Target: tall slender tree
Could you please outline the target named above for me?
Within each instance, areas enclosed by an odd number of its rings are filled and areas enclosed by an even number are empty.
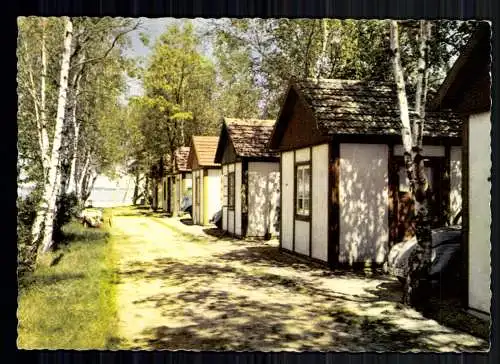
[[[426,302],[429,293],[427,280],[431,259],[432,240],[431,229],[431,221],[429,207],[429,185],[425,172],[422,141],[425,118],[425,110],[427,90],[428,66],[427,62],[428,48],[428,41],[430,33],[431,25],[428,21],[423,20],[419,22],[418,72],[415,98],[415,111],[413,115],[413,126],[410,120],[410,114],[406,92],[404,72],[401,62],[398,21],[390,21],[390,44],[394,79],[396,84],[401,123],[401,131],[404,150],[404,160],[416,214],[416,232],[417,246],[409,259],[409,272],[406,280],[403,298],[405,304],[416,305]]]

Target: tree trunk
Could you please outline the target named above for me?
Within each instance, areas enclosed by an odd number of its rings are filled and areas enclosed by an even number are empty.
[[[28,87],[33,100],[36,122],[42,168],[44,176],[46,179],[50,161],[49,146],[46,124],[46,74],[47,64],[45,44],[45,19],[41,19],[41,26],[42,31],[41,40],[41,63],[42,65],[40,81],[40,100],[38,99],[37,92],[37,88],[35,82],[33,69],[28,56],[29,52],[28,44],[24,41],[25,55],[25,60],[29,79],[31,87]],[[46,182],[44,178],[44,183]]]
[[[98,172],[92,177],[91,178],[92,173],[89,171],[88,177],[85,180],[85,182],[82,187],[82,204],[84,205],[87,201],[91,194],[93,187],[98,176]]]
[[[322,45],[322,49],[321,53],[318,58],[316,64],[316,70],[315,74],[317,79],[321,78],[324,75],[327,64],[327,48],[328,44],[329,34],[327,19],[321,19],[323,34]]]
[[[60,193],[61,185],[62,174],[60,168],[58,168],[56,178],[54,185],[54,189],[50,198],[50,205],[54,207],[46,213],[44,224],[44,228],[42,244],[42,252],[45,252],[49,250],[53,243],[54,229],[54,222],[56,217],[57,211],[57,199]]]
[[[133,196],[133,204],[136,205],[137,205],[137,201],[139,198],[139,188],[140,178],[138,171],[136,171],[135,176],[135,182]]]
[[[422,153],[422,146],[418,144],[422,138],[423,124],[425,116],[425,101],[421,96],[426,93],[423,87],[426,71],[425,56],[427,33],[422,31],[420,39],[420,53],[418,62],[419,68],[419,75],[416,94],[417,120],[413,126],[413,136],[409,117],[408,104],[406,96],[403,71],[401,64],[399,46],[398,26],[396,21],[390,21],[390,36],[394,78],[396,82],[397,92],[402,127],[401,132],[403,141],[405,166],[410,184],[412,198],[415,202],[414,207],[416,211],[416,231],[417,247],[411,254],[409,258],[409,271],[406,281],[403,296],[403,302],[408,305],[417,306],[427,303],[429,294],[428,275],[431,259],[431,230],[428,203],[428,184],[426,178]],[[426,29],[424,24],[420,29]]]
[[[85,176],[86,176],[88,168],[89,168],[90,160],[90,152],[87,152],[85,157],[84,160],[83,165],[80,170],[79,176],[76,180],[75,188],[75,192],[78,200],[81,204],[83,204],[82,195],[82,188]]]
[[[71,122],[73,129],[73,135],[71,155],[71,160],[69,176],[69,182],[68,187],[66,193],[76,193],[76,163],[78,152],[78,147],[80,126],[80,122],[77,121],[76,117],[76,113],[78,98],[80,87],[81,76],[83,71],[83,68],[78,74],[75,81],[74,86],[73,102],[72,109],[71,118]]]
[[[48,167],[50,162],[49,147],[49,142],[47,130],[46,119],[46,88],[47,66],[47,59],[45,43],[45,31],[46,21],[44,18],[42,21],[42,31],[41,54],[41,61],[42,65],[41,74],[41,83],[40,90],[41,94],[40,113],[40,119],[41,125],[40,131],[42,143],[42,148],[41,152],[42,158],[42,162],[44,169],[44,176],[48,177],[47,176]]]
[[[55,200],[58,190],[58,171],[60,164],[61,149],[65,116],[67,89],[68,83],[69,63],[71,51],[72,33],[72,23],[69,18],[65,18],[65,30],[64,47],[62,57],[60,76],[60,82],[56,120],[50,163],[47,175],[48,177],[44,185],[44,191],[42,199],[40,203],[32,230],[32,242],[35,246],[40,238],[41,226],[43,221],[52,221],[54,216]],[[52,244],[52,232],[44,234],[41,245],[41,252],[47,252],[50,248]],[[45,232],[48,231],[46,227]]]

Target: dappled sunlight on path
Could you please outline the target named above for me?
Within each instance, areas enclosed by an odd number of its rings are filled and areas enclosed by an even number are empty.
[[[471,351],[488,349],[487,343],[470,335],[451,330],[398,303],[397,282],[382,276],[366,277],[356,273],[333,272],[321,267],[307,264],[280,253],[275,245],[262,242],[247,242],[205,235],[201,227],[184,225],[178,219],[130,214],[115,215],[113,222],[114,235],[121,234],[122,238],[116,246],[119,257],[118,307],[120,323],[120,334],[127,348],[147,349],[230,350],[269,350],[378,351],[421,351]]]

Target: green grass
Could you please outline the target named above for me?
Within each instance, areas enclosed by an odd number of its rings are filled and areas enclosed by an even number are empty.
[[[58,250],[49,254],[46,259],[49,263],[40,266],[30,275],[23,278],[19,283],[18,310],[18,347],[24,349],[40,349],[44,348],[61,349],[115,349],[120,340],[115,337],[117,317],[115,284],[116,278],[114,269],[115,259],[112,242],[105,228],[97,229],[85,228],[75,221],[66,226],[64,230],[69,241]]]

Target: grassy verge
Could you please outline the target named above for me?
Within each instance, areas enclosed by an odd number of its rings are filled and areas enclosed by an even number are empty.
[[[25,349],[40,349],[44,348],[63,349],[113,349],[119,341],[113,336],[116,332],[116,309],[115,274],[114,269],[115,259],[112,242],[105,227],[99,229],[85,228],[75,221],[63,228],[69,241],[56,251],[49,254],[47,258],[51,263],[39,267],[35,272],[19,281],[18,312],[18,347]]]

